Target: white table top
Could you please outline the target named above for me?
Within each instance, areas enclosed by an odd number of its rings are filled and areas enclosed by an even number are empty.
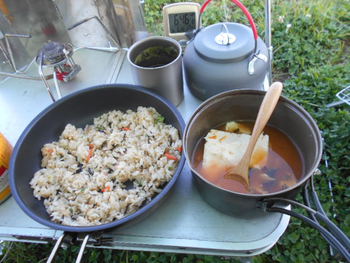
[[[202,200],[196,188],[193,184],[190,170],[186,165],[172,192],[162,204],[148,216],[105,232],[102,236],[111,237],[111,241],[103,243],[101,247],[106,248],[204,254],[235,256],[251,256],[262,253],[271,248],[285,231],[289,222],[289,216],[278,214],[261,213],[253,219],[245,219],[232,217],[215,210]],[[36,81],[10,78],[0,83],[0,131],[14,144],[28,123],[51,102],[43,83]],[[72,82],[62,84],[61,90],[64,95],[76,90],[94,85],[106,83],[133,83],[130,74],[128,63],[125,59],[125,51],[117,53],[110,53],[88,50],[79,50],[73,55],[76,63],[82,65],[82,70]],[[35,242],[44,242],[57,239],[62,233],[61,231],[53,230],[34,221],[23,212],[11,197],[0,206],[0,239],[9,240]],[[184,86],[185,99],[178,107],[186,122],[201,101],[192,96]],[[36,72],[35,65],[32,74]]]

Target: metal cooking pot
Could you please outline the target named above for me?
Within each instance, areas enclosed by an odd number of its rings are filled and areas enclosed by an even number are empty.
[[[202,196],[206,201],[217,209],[229,214],[234,214],[240,216],[245,216],[244,212],[248,212],[254,209],[258,209],[257,204],[262,198],[275,196],[293,198],[313,173],[319,164],[322,154],[322,141],[320,132],[315,122],[309,114],[300,106],[284,97],[281,97],[267,125],[269,125],[277,128],[287,135],[294,143],[302,156],[303,164],[303,175],[300,181],[292,187],[279,192],[268,194],[248,194],[238,193],[220,188],[203,178],[193,167],[191,161],[193,160],[195,148],[200,139],[204,137],[210,129],[231,120],[242,121],[255,121],[259,108],[265,93],[264,91],[244,90],[234,90],[225,92],[215,96],[202,103],[192,116],[185,130],[184,141],[184,148],[187,159],[190,163],[191,168],[200,192]]]
[[[235,90],[221,93],[203,102],[196,110],[187,124],[184,135],[184,151],[198,189],[203,199],[216,209],[228,214],[246,218],[250,218],[254,214],[261,216],[267,212],[281,212],[302,219],[321,232],[325,239],[343,255],[346,259],[350,260],[350,240],[326,215],[322,208],[312,183],[312,201],[317,210],[312,209],[310,199],[307,193],[309,181],[314,174],[321,159],[322,151],[322,140],[320,132],[313,118],[300,106],[294,102],[282,96],[279,101],[267,125],[277,128],[289,137],[293,141],[300,153],[303,161],[303,171],[301,179],[294,186],[278,192],[265,194],[247,194],[230,191],[215,185],[200,175],[193,166],[194,157],[197,144],[207,134],[209,130],[228,121],[255,121],[261,103],[265,94],[265,91],[247,90]],[[281,208],[280,205],[294,205],[304,208],[310,215],[311,219],[292,210]],[[305,185],[304,197],[308,206],[298,203],[293,199]],[[319,224],[318,220],[323,222],[329,229],[329,231]]]
[[[183,168],[185,158],[183,154],[172,179],[164,186],[163,190],[150,201],[134,213],[123,218],[109,223],[93,226],[68,226],[53,222],[50,217],[45,208],[42,200],[36,199],[33,194],[33,189],[28,185],[35,172],[41,168],[41,149],[44,144],[58,139],[66,124],[70,123],[79,127],[85,127],[86,124],[92,123],[94,118],[106,112],[113,110],[125,110],[129,109],[136,110],[138,106],[154,107],[165,118],[165,122],[172,125],[178,129],[181,138],[183,137],[184,121],[174,105],[161,97],[153,93],[142,88],[130,85],[116,84],[96,86],[73,93],[55,102],[42,111],[25,129],[16,144],[11,158],[9,171],[10,183],[12,194],[15,200],[24,212],[33,219],[39,223],[55,229],[70,232],[83,232],[87,233],[112,228],[131,221],[153,211],[167,195],[174,185]],[[89,236],[87,235],[84,241],[86,243]],[[63,239],[59,239],[56,243],[59,244]],[[59,247],[57,245],[54,250]]]
[[[241,24],[235,23],[219,23],[201,29],[189,43],[185,50],[183,59],[184,67],[185,79],[189,88],[193,95],[203,100],[224,91],[235,89],[250,89],[263,90],[263,82],[268,70],[268,50],[265,44],[259,37],[253,18],[245,6],[238,0],[232,0],[244,13],[250,22],[251,28]],[[200,9],[200,20],[204,11],[211,0],[207,0]]]

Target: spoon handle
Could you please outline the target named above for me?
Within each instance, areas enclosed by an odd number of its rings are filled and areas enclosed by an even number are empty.
[[[251,156],[257,141],[259,137],[271,116],[272,112],[273,112],[281,94],[283,86],[281,82],[275,82],[269,87],[260,107],[250,140],[246,150],[245,155]]]

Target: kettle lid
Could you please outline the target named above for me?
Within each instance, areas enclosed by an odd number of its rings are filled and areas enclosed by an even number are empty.
[[[236,23],[218,23],[220,24],[215,24],[202,29],[196,36],[194,40],[194,46],[197,52],[198,52],[203,56],[211,59],[218,60],[226,61],[233,60],[242,59],[246,57],[253,52],[255,46],[255,42],[252,34],[252,30],[248,27],[244,25]]]

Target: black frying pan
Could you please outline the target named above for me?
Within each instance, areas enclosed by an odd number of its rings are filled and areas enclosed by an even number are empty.
[[[28,185],[35,172],[39,170],[42,158],[41,149],[44,144],[58,139],[66,124],[70,123],[78,127],[84,127],[85,125],[93,122],[93,118],[112,110],[125,110],[130,109],[135,110],[139,106],[152,106],[165,118],[165,122],[172,125],[178,129],[182,139],[185,124],[180,114],[177,110],[174,105],[157,95],[142,88],[129,85],[114,85],[104,85],[92,87],[81,91],[76,92],[57,101],[42,111],[26,128],[20,137],[15,146],[10,163],[9,173],[10,177],[10,183],[12,194],[16,201],[26,214],[36,221],[42,224],[55,229],[70,232],[89,232],[102,230],[114,227],[126,223],[157,206],[162,199],[167,195],[182,171],[185,160],[184,155],[180,160],[176,171],[173,177],[159,194],[152,199],[152,201],[145,205],[136,212],[124,218],[105,224],[93,226],[83,226],[79,227],[67,226],[57,223],[51,221],[41,199],[41,202],[33,196],[33,189]]]

